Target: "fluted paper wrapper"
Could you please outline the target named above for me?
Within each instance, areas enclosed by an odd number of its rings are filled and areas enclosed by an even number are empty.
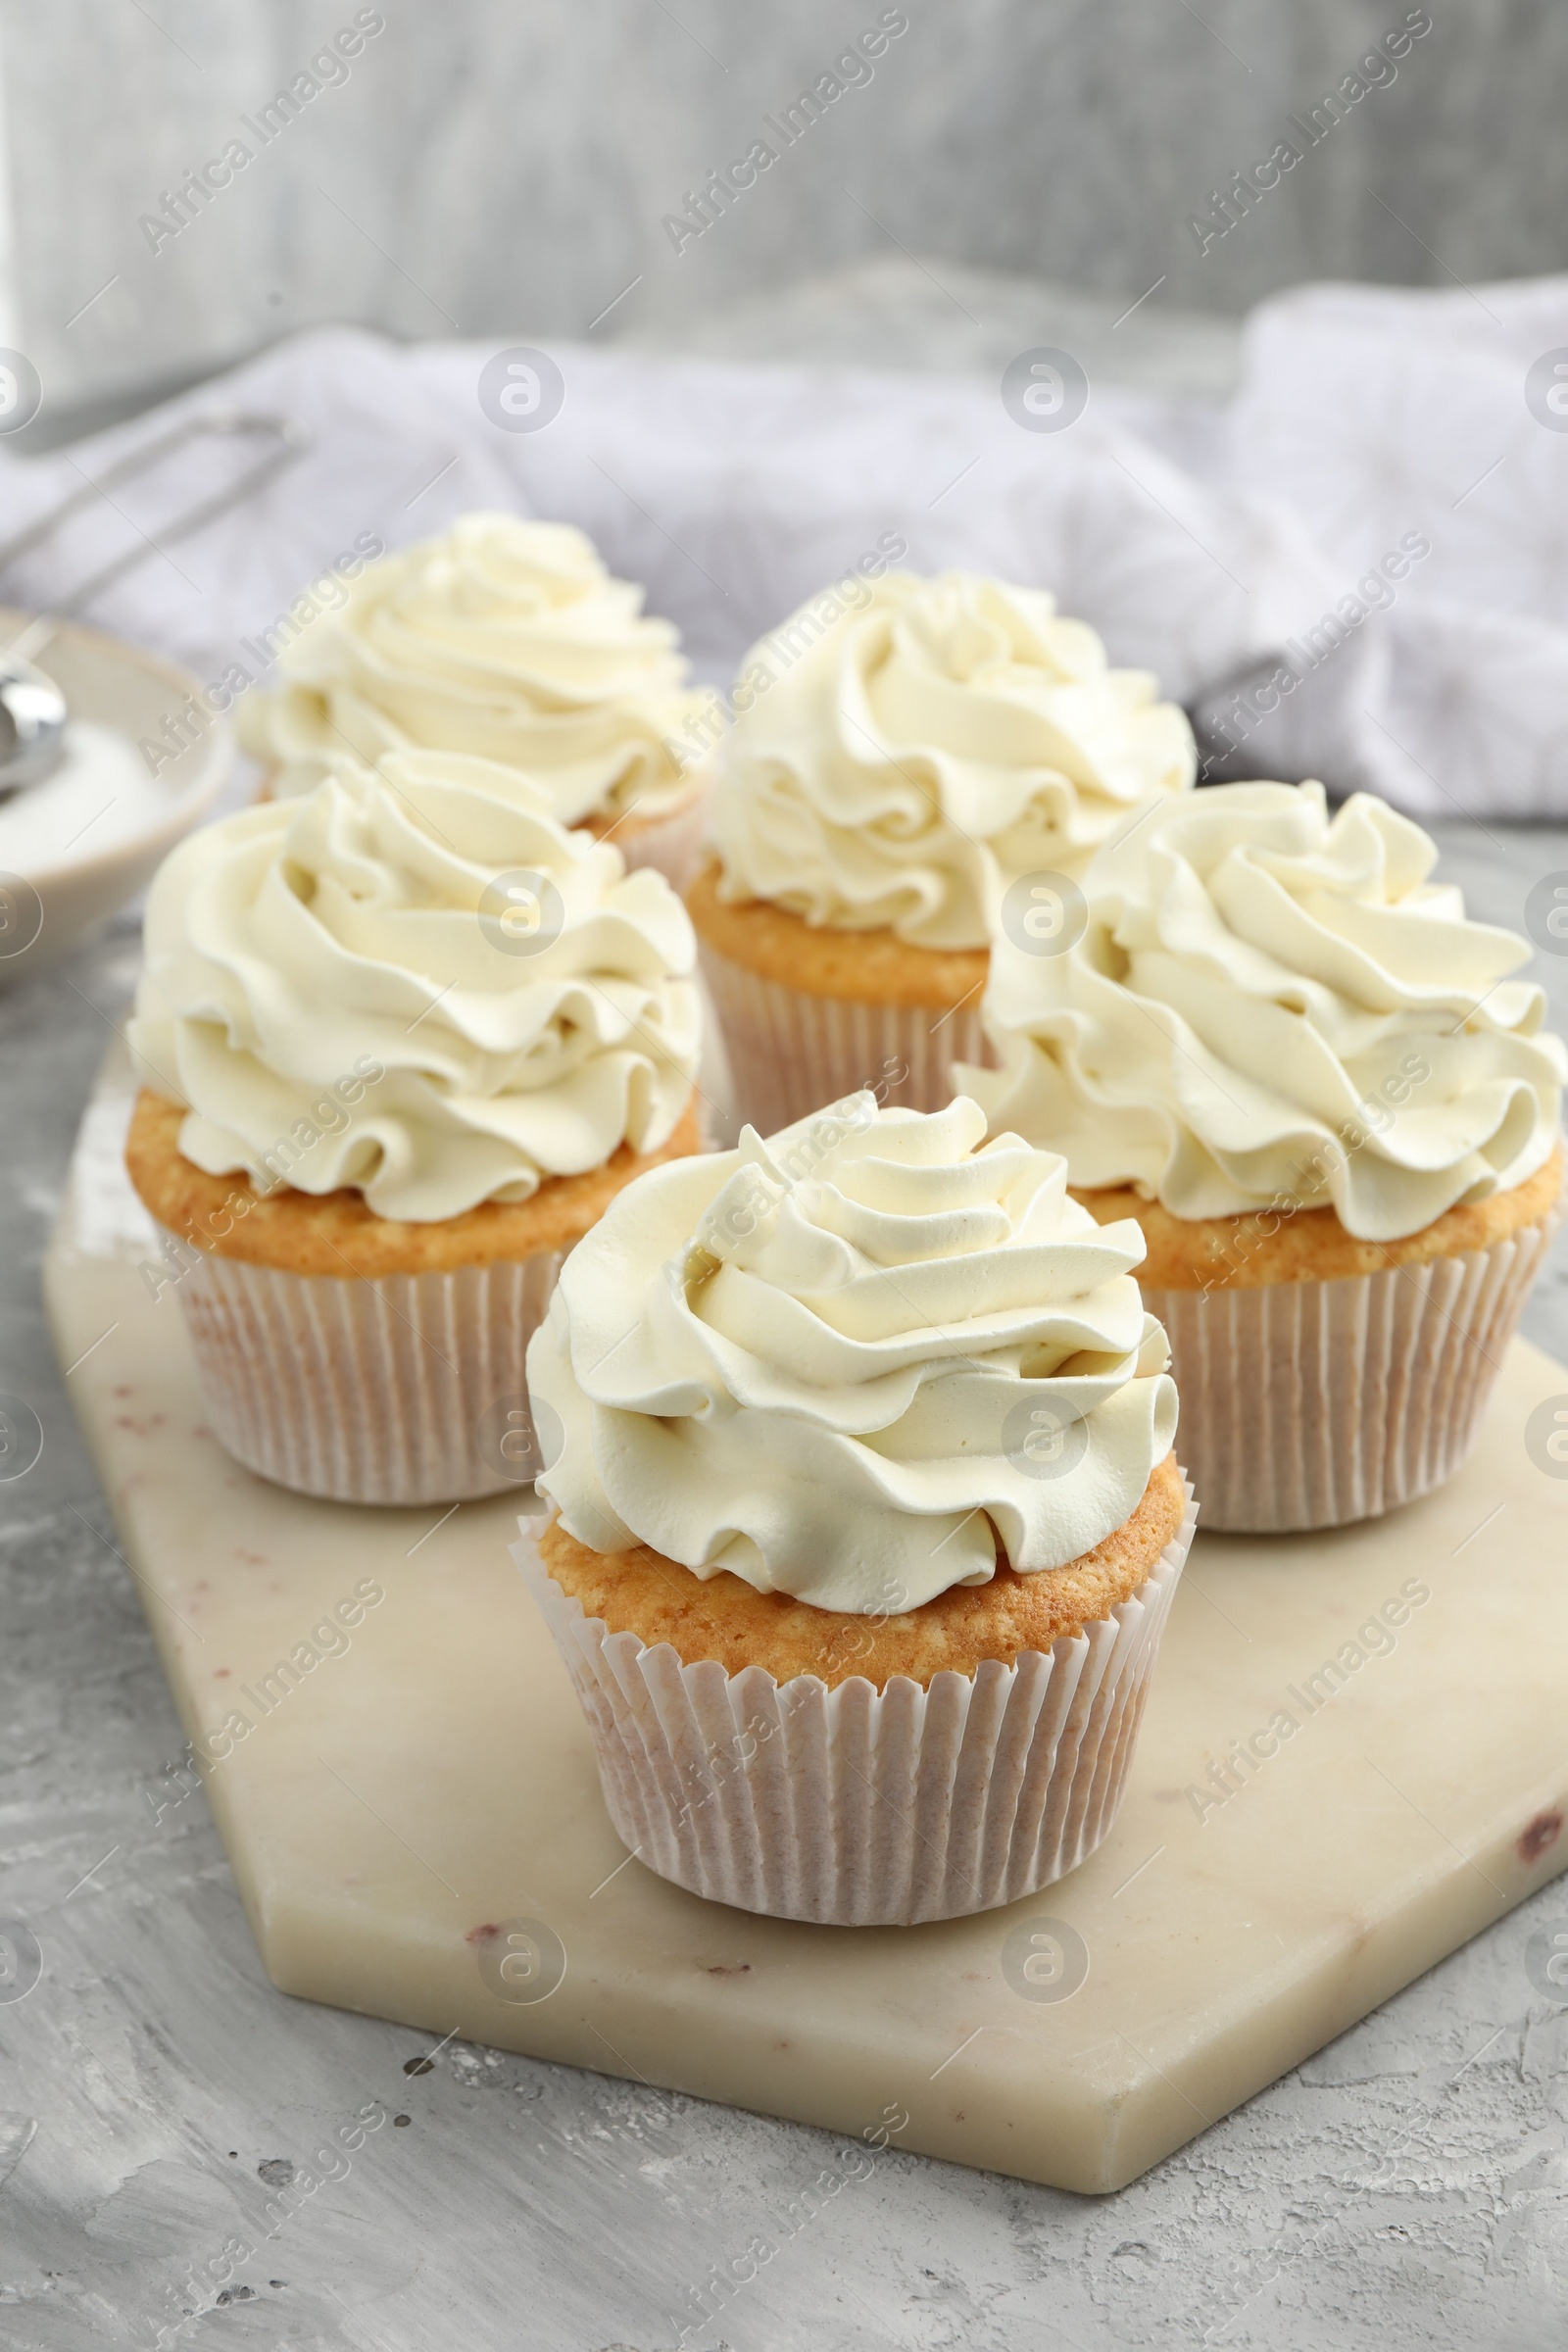
[[[202,1252],[177,1284],[212,1430],[231,1455],[262,1476],[311,1495],[359,1504],[410,1505],[464,1500],[529,1482],[539,1467],[526,1402],[525,1355],[528,1340],[546,1311],[564,1252],[547,1250],[512,1263],[378,1278],[306,1276]]]
[[[951,1012],[812,995],[760,976],[703,944],[702,960],[731,1067],[737,1116],[767,1136],[864,1087],[875,1089],[882,1103],[931,1112],[944,1108],[954,1097],[950,1066],[956,1060],[983,1064],[992,1058],[981,1027],[978,998]]]
[[[513,1547],[576,1687],[594,1738],[605,1800],[619,1838],[652,1870],[698,1894],[754,1912],[843,1927],[904,1925],[956,1917],[1009,1903],[1057,1880],[1084,1860],[1110,1831],[1119,1803],[1163,1629],[1191,1542],[1196,1515],[1190,1485],[1183,1526],[1143,1586],[1105,1619],[1009,1666],[986,1660],[972,1678],[945,1671],[926,1688],[898,1676],[880,1692],[860,1677],[830,1690],[814,1676],[779,1682],[758,1666],[732,1676],[714,1660],[685,1665],[667,1642],[650,1648],[631,1633],[611,1634],[554,1582],[528,1540]]]
[[[698,784],[689,797],[666,815],[641,822],[634,817],[608,835],[612,844],[621,851],[628,871],[647,866],[659,870],[677,892],[683,892],[696,872],[705,829],[708,796],[706,785]]]
[[[1209,1529],[1272,1534],[1327,1528],[1378,1516],[1442,1485],[1459,1468],[1474,1443],[1501,1359],[1561,1218],[1555,1209],[1546,1218],[1484,1251],[1385,1270],[1365,1277],[1198,1292],[1144,1288],[1145,1306],[1167,1330],[1181,1405],[1181,1446]]]

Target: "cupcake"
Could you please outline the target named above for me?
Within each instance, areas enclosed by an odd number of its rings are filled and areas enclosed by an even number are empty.
[[[1186,718],[1146,673],[1111,668],[1093,629],[1057,614],[1051,595],[955,571],[930,580],[899,572],[860,586],[864,602],[824,621],[815,599],[752,651],[733,698],[744,713],[714,754],[709,861],[687,897],[734,1070],[740,1114],[765,1132],[803,1117],[820,1102],[880,1080],[890,1102],[932,1111],[948,1101],[951,1062],[981,1058],[979,1008],[993,937],[1012,924],[1072,926],[1079,904],[1075,878],[1135,804],[1193,785],[1196,754]]]
[[[524,1354],[566,1252],[630,1179],[657,1162],[701,1149],[692,1093],[700,1038],[694,941],[678,898],[657,872],[626,874],[617,848],[564,829],[537,787],[528,808],[517,775],[465,756],[403,753],[369,768],[339,768],[304,796],[257,804],[188,838],[162,866],[147,903],[146,959],[129,1039],[147,1082],[131,1120],[126,1159],[135,1188],[162,1230],[164,1254],[184,1309],[213,1431],[246,1467],[306,1493],[353,1502],[422,1503],[479,1495],[533,1477]]]
[[[542,788],[559,822],[612,837],[629,867],[654,864],[679,885],[689,877],[701,829],[700,787],[673,747],[705,699],[685,686],[687,667],[673,623],[641,614],[642,589],[611,577],[589,539],[575,527],[477,513],[460,519],[446,535],[391,555],[343,586],[344,604],[311,621],[279,657],[280,691],[248,698],[241,708],[242,741],[272,768],[272,789],[281,796],[309,790],[343,754],[372,763],[385,753],[417,748],[465,753],[524,770]]]
[[[961,1915],[1014,1900],[1072,1869],[1110,1829],[1195,1513],[1171,1450],[1177,1408],[1162,1338],[1130,1273],[1143,1251],[1136,1221],[1102,1227],[1066,1195],[1064,1162],[1005,1135],[984,1145],[985,1114],[962,1097],[937,1114],[881,1108],[863,1092],[763,1142],[748,1128],[738,1150],[667,1165],[627,1187],[569,1259],[527,1366],[548,1441],[540,1488],[559,1515],[515,1552],[578,1688],[616,1831],[648,1866],[697,1892],[752,1910],[837,1924],[898,1924]]]
[[[1227,785],[1150,809],[1101,854],[1086,879],[1087,927],[1058,953],[999,942],[984,1010],[1001,1070],[959,1069],[994,1124],[1065,1154],[1073,1189],[1101,1220],[1138,1219],[1146,1235],[1145,1295],[1168,1331],[1183,1400],[1183,1451],[1202,1497],[1205,1526],[1268,1532],[1332,1526],[1379,1514],[1441,1484],[1462,1461],[1560,1214],[1563,1044],[1543,1032],[1544,991],[1513,975],[1531,953],[1513,933],[1466,919],[1461,891],[1430,882],[1437,850],[1421,828],[1368,794],[1330,814],[1322,785]]]

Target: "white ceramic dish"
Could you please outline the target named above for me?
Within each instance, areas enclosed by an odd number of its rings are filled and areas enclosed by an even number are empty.
[[[74,622],[61,621],[29,657],[66,694],[73,723],[122,737],[136,765],[134,805],[114,809],[115,784],[111,775],[105,808],[95,816],[89,808],[76,842],[39,844],[39,817],[53,778],[0,807],[0,988],[31,976],[88,936],[145,885],[171,848],[210,812],[232,767],[236,749],[229,721],[207,712],[198,679],[172,662]],[[136,748],[143,740],[176,740],[170,727],[190,738],[154,775]],[[0,650],[30,627],[24,613],[0,609]]]

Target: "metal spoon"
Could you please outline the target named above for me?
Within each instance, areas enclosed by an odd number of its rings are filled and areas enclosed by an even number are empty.
[[[273,445],[233,481],[163,523],[157,543],[146,533],[34,616],[0,654],[0,801],[44,779],[63,759],[68,708],[59,687],[24,657],[46,643],[58,621],[73,614],[172,538],[190,534],[258,492],[310,446],[309,429],[290,416],[222,408],[188,416],[109,465],[0,546],[0,574],[44,540],[65,520],[117,485],[136,477],[194,439],[258,437]]]
[[[31,663],[12,658],[0,659],[0,799],[38,783],[54,770],[64,756],[64,739],[68,713],[65,697],[55,682]]]

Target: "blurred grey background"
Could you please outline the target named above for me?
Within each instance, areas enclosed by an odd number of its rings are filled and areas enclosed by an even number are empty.
[[[1233,365],[1232,320],[1262,294],[1306,276],[1436,285],[1561,270],[1568,247],[1568,145],[1559,134],[1568,71],[1568,10],[1547,0],[1433,0],[1432,28],[1233,230],[1202,253],[1187,220],[1237,168],[1250,169],[1410,11],[1392,0],[971,0],[964,8],[802,0],[768,13],[729,0],[0,0],[0,109],[11,194],[0,256],[0,341],[31,356],[45,384],[38,438],[213,369],[309,322],[345,318],[413,338],[518,330],[741,354],[813,356],[989,367],[1046,321],[1087,339],[1146,296],[1117,349],[1136,377],[1140,334],[1159,339],[1163,382],[1222,392]],[[908,24],[710,232],[674,247],[662,219],[825,72],[854,35],[896,14]],[[170,236],[142,226],[185,177],[241,136],[253,158]],[[311,76],[311,58],[372,18],[384,21],[348,62]]]

